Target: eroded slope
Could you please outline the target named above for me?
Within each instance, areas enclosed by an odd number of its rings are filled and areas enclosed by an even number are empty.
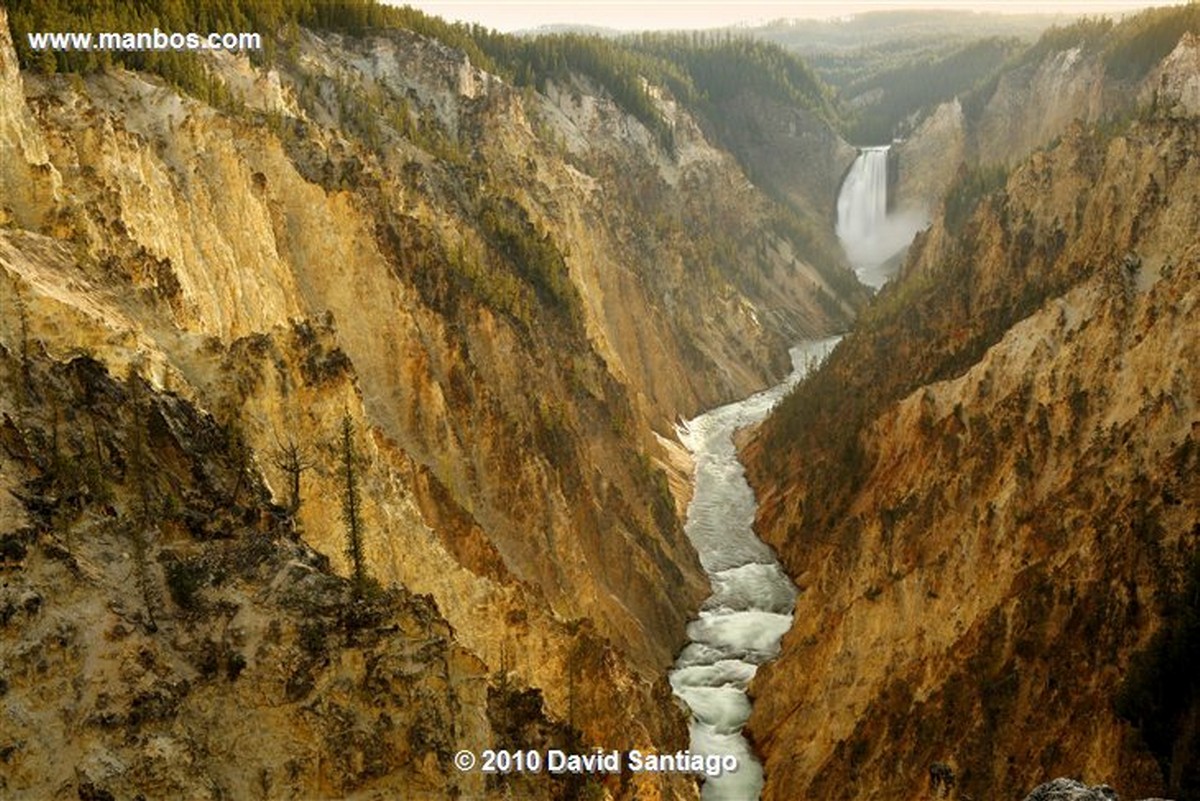
[[[1193,119],[1175,104],[1114,137],[1071,128],[1057,147],[1036,154],[1012,173],[1002,191],[970,200],[975,211],[938,224],[916,244],[905,272],[817,373],[762,428],[747,451],[752,481],[760,495],[759,527],[803,590],[781,659],[758,674],[751,732],[766,757],[767,798],[1020,797],[1049,775],[1076,775],[1110,783],[1133,798],[1180,790],[1168,777],[1174,747],[1176,768],[1196,760],[1187,724],[1156,762],[1138,730],[1117,711],[1134,657],[1184,598],[1195,556],[1200,488],[1197,469],[1200,255],[1193,235],[1200,225],[1200,148]]]
[[[804,258],[766,199],[670,96],[657,96],[675,131],[675,151],[667,152],[644,126],[583,77],[536,92],[513,88],[439,41],[401,30],[361,38],[303,31],[269,69],[221,55],[203,62],[215,89],[210,103],[182,94],[154,76],[117,69],[81,77],[19,74],[0,11],[1,132],[0,341],[12,355],[32,349],[56,365],[87,357],[117,377],[136,369],[152,391],[175,394],[235,434],[273,502],[288,508],[296,531],[344,576],[349,570],[338,485],[336,431],[346,417],[360,434],[364,543],[368,572],[382,584],[430,594],[453,629],[453,647],[545,695],[546,717],[604,748],[679,747],[683,718],[662,676],[705,589],[694,553],[684,538],[661,466],[669,456],[654,433],[670,434],[675,418],[766,383],[784,368],[788,341],[842,324],[856,299]],[[694,781],[650,776],[611,782],[613,793],[686,798]],[[284,458],[294,445],[304,457],[298,504]],[[478,694],[463,708],[482,715]]]

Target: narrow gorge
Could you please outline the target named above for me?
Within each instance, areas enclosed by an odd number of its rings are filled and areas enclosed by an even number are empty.
[[[1200,232],[1200,12],[1194,4],[1106,19],[897,10],[700,31],[498,30],[375,1],[219,0],[204,4],[7,0],[0,8],[0,797],[162,799],[926,800],[1200,797],[1199,575],[1200,429],[1196,230]],[[46,36],[123,31],[257,32],[248,50],[86,47]]]
[[[738,770],[708,778],[704,784],[703,799],[756,799],[762,786],[762,769],[741,731],[751,712],[746,690],[758,667],[778,655],[779,639],[791,624],[796,589],[783,571],[773,552],[754,535],[755,500],[734,447],[734,434],[761,421],[774,405],[830,351],[836,338],[799,344],[791,349],[793,369],[784,382],[740,401],[711,410],[681,425],[680,438],[696,461],[693,496],[687,511],[686,533],[696,549],[714,591],[702,605],[699,618],[688,625],[690,643],[678,655],[670,684],[691,710],[691,750],[706,755],[734,756]]]

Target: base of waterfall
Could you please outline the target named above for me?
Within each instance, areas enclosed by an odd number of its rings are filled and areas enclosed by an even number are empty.
[[[905,254],[915,235],[929,224],[928,216],[922,212],[904,211],[889,214],[877,223],[874,228],[855,237],[843,236],[839,226],[839,237],[848,260],[861,282],[876,289],[880,288],[897,274],[903,262]]]

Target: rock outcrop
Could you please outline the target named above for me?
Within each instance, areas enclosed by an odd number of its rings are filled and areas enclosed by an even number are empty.
[[[1155,68],[1144,82],[1138,101],[1164,113],[1185,116],[1200,114],[1200,37],[1188,31],[1181,39],[1170,55]]]
[[[1024,801],[1120,801],[1120,797],[1115,790],[1107,785],[1089,786],[1073,779],[1059,778],[1036,787]],[[1143,801],[1162,801],[1162,799],[1146,799]]]
[[[992,84],[974,91],[963,100],[957,98],[935,107],[909,138],[895,147],[901,166],[897,192],[901,205],[927,209],[936,208],[961,166],[1014,165],[1062,136],[1074,122],[1088,125],[1128,117],[1138,108],[1151,108],[1182,115],[1194,114],[1200,103],[1200,84],[1196,77],[1200,46],[1196,36],[1187,32],[1169,55],[1143,77],[1135,80],[1111,76],[1106,68],[1102,46],[1048,47],[1022,59],[1018,64],[1001,72]]]
[[[1113,789],[1106,785],[1102,785],[1091,787],[1072,779],[1059,778],[1041,785],[1036,788],[1026,797],[1025,801],[1119,801],[1119,797]]]

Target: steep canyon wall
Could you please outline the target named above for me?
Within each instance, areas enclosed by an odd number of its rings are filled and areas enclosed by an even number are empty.
[[[781,658],[757,675],[750,732],[766,758],[766,798],[1019,798],[1050,776],[1075,775],[1116,786],[1125,798],[1187,792],[1196,756],[1186,695],[1175,696],[1178,710],[1149,712],[1147,686],[1170,674],[1155,643],[1187,617],[1196,555],[1198,484],[1197,316],[1200,149],[1187,76],[1160,71],[1158,103],[1116,133],[1069,124],[1057,143],[1018,164],[998,191],[980,191],[957,216],[942,218],[915,243],[902,277],[887,289],[821,369],[764,424],[745,453],[760,502],[758,525],[802,590]],[[1171,60],[1195,48],[1189,38]]]
[[[746,180],[735,158],[709,142],[687,110],[659,98],[676,134],[674,153],[583,77],[539,92],[515,89],[438,41],[402,31],[361,38],[300,32],[297,46],[268,68],[216,55],[205,66],[233,100],[209,105],[144,74],[117,69],[82,77],[20,74],[0,11],[0,208],[0,334],[5,351],[64,364],[85,355],[116,377],[142,376],[150,391],[194,405],[245,447],[245,468],[275,505],[292,504],[283,457],[294,443],[305,460],[295,531],[344,575],[349,572],[335,432],[345,417],[359,435],[366,569],[380,583],[430,595],[449,632],[438,634],[472,678],[493,675],[543,693],[546,719],[604,747],[681,747],[687,734],[662,676],[705,589],[695,554],[684,538],[663,467],[671,458],[655,434],[670,435],[673,420],[767,383],[786,369],[786,345],[797,338],[842,327],[860,299],[837,274],[813,266],[776,218],[775,204]],[[686,798],[696,790],[688,779],[640,777],[609,791]],[[341,787],[390,786],[387,773],[332,768]],[[25,755],[32,788],[52,744],[46,741]],[[485,715],[479,692],[453,700],[469,715]],[[435,750],[422,775],[435,775],[449,754]],[[480,748],[498,728],[468,727]],[[210,777],[202,766],[185,785],[191,792]],[[248,676],[265,666],[246,654]],[[5,647],[22,647],[20,626]],[[10,685],[23,694],[33,674]]]

